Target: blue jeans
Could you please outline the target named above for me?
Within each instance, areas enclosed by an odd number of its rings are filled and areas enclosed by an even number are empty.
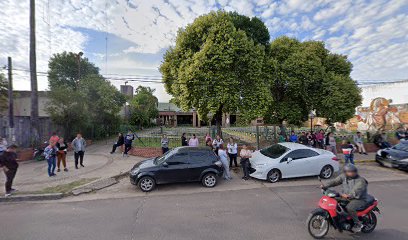
[[[354,155],[352,154],[345,154],[344,156],[346,165],[348,163],[354,164]]]
[[[51,158],[47,159],[48,167],[48,175],[50,176],[54,175],[54,173],[56,166],[56,158],[54,157],[49,157]]]

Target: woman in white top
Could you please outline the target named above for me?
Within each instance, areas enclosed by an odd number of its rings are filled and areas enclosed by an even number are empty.
[[[216,137],[217,138],[213,140],[213,146],[215,150],[215,152],[218,156],[218,150],[221,144],[222,145],[224,143],[221,137],[219,136],[221,135],[217,135]]]
[[[227,152],[224,149],[223,145],[222,143],[219,147],[218,151],[218,155],[223,166],[224,170],[223,176],[225,180],[229,180],[232,179],[229,168]]]
[[[249,158],[253,157],[252,156],[252,151],[248,149],[246,145],[244,144],[241,149],[240,154],[241,159],[240,163],[243,169],[244,175],[242,179],[247,180],[249,179]]]
[[[238,168],[237,159],[237,152],[238,150],[237,143],[235,143],[233,138],[231,137],[230,137],[228,145],[227,144],[228,153],[230,160],[230,166],[231,168],[234,162],[236,168],[237,166]]]
[[[199,143],[198,139],[195,134],[193,134],[189,141],[189,146],[196,147],[200,144]]]

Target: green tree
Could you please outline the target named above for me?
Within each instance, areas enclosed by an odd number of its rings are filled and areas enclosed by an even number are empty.
[[[0,114],[8,108],[8,82],[6,79],[5,75],[0,73]]]
[[[49,60],[49,69],[48,73],[50,90],[48,94],[50,101],[48,105],[47,110],[51,117],[53,122],[63,127],[65,132],[65,137],[72,137],[78,131],[84,132],[87,136],[103,137],[107,133],[118,127],[120,119],[118,114],[125,101],[125,97],[108,81],[99,74],[99,70],[94,64],[89,62],[87,58],[83,58],[73,53],[64,52],[60,54],[56,54]]]
[[[263,63],[265,56],[265,46],[257,42],[266,43],[264,38],[254,39],[250,37],[257,36],[258,30],[254,30],[251,34],[247,34],[251,28],[245,17],[241,17],[235,13],[227,13],[219,10],[199,17],[184,29],[180,29],[177,36],[175,47],[170,48],[164,56],[164,60],[160,68],[167,92],[173,96],[175,101],[183,110],[194,109],[198,112],[200,119],[206,119],[209,113],[213,114],[219,131],[221,131],[222,113],[232,113],[239,112],[243,118],[252,119],[263,115],[266,111],[271,98],[262,75]],[[233,24],[236,22],[244,23],[239,27],[245,26],[246,32]],[[254,20],[255,27],[259,29],[259,22]]]
[[[268,122],[282,124],[283,121],[293,124],[299,125],[308,119],[308,115],[311,110],[316,110],[317,116],[326,118],[331,122],[343,122],[352,117],[356,107],[361,104],[361,97],[360,90],[357,86],[356,82],[351,79],[350,75],[352,68],[352,64],[348,61],[346,56],[331,53],[325,47],[324,42],[314,41],[301,42],[295,39],[287,37],[279,37],[272,42],[265,61],[265,76],[269,83],[270,92],[273,98],[268,113],[265,118]]]
[[[139,125],[139,128],[150,125],[152,119],[156,118],[158,115],[158,111],[157,107],[158,103],[158,99],[153,95],[156,90],[149,87],[140,86],[136,89],[134,97],[130,100],[130,122],[135,125]]]

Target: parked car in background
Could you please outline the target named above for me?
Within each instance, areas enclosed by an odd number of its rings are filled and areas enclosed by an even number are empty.
[[[395,145],[390,148],[382,149],[377,151],[376,158],[376,162],[377,162],[382,166],[393,168],[396,168],[401,170],[408,171],[408,140],[401,140],[400,143]]]
[[[290,178],[310,176],[314,176],[318,175],[322,178],[327,179],[332,177],[334,173],[339,170],[339,164],[338,159],[332,152],[320,149],[312,148],[301,144],[286,142],[282,142],[271,146],[253,153],[250,159],[251,166],[256,170],[249,176],[259,179],[266,180],[274,183],[283,178]]]
[[[131,183],[138,186],[143,192],[148,192],[154,189],[157,184],[173,183],[180,182],[188,182],[201,181],[204,187],[212,187],[216,186],[219,176],[221,176],[223,172],[222,164],[212,150],[208,147],[179,147],[169,151],[165,154],[163,156],[145,160],[138,163],[130,170],[130,179]]]

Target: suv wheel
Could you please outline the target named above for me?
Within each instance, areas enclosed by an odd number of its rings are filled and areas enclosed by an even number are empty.
[[[202,182],[203,186],[210,188],[215,187],[217,183],[217,178],[215,174],[213,173],[207,173],[207,175],[206,173],[202,179]]]
[[[138,183],[139,188],[144,192],[148,192],[152,191],[155,187],[156,184],[154,179],[153,178],[148,176],[145,176],[141,178]]]

